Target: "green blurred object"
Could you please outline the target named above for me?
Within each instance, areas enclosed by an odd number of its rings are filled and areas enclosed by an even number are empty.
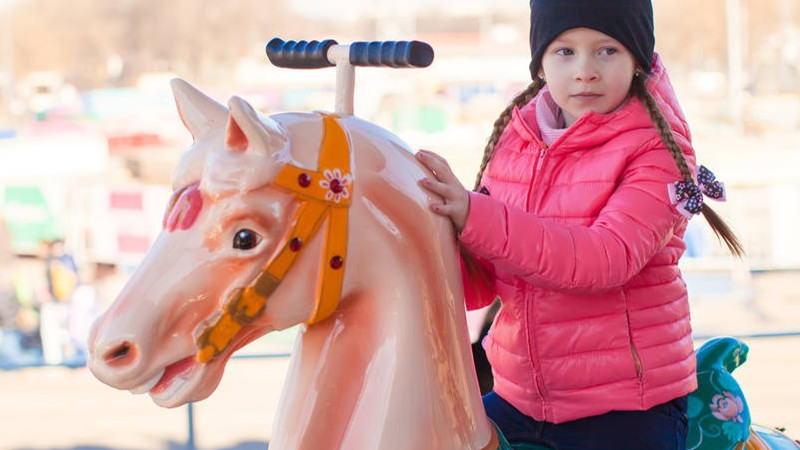
[[[444,131],[446,124],[446,116],[445,111],[442,107],[428,106],[422,106],[419,110],[419,128],[424,131],[431,133]]]
[[[37,186],[30,186],[16,185],[3,188],[3,195],[0,203],[7,227],[11,235],[11,245],[12,251],[18,254],[36,254],[41,242],[62,238],[62,228],[48,204],[42,189]]]
[[[446,116],[444,108],[428,105],[416,107],[397,107],[392,109],[392,130],[418,130],[430,133],[442,132],[446,126]]]

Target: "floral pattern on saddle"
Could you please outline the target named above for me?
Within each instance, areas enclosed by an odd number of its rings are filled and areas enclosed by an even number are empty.
[[[720,450],[733,449],[738,445],[747,441],[751,422],[749,410],[742,391],[731,372],[745,362],[748,351],[746,344],[732,337],[719,337],[708,341],[697,350],[697,367],[698,389],[689,396],[687,412],[689,417],[689,427],[686,445],[687,450],[702,450],[709,449]]]

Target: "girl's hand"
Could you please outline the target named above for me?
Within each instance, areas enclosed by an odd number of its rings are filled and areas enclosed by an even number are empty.
[[[416,155],[417,159],[434,174],[435,179],[424,178],[418,183],[426,190],[441,197],[443,202],[432,202],[429,206],[434,213],[449,217],[453,224],[457,233],[461,232],[465,226],[469,210],[469,194],[453,173],[446,160],[437,154],[424,150],[419,150]]]

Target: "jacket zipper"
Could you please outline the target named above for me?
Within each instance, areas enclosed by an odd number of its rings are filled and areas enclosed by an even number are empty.
[[[543,140],[537,139],[540,148],[538,157],[537,157],[529,188],[527,205],[531,211],[535,210],[532,200],[536,185],[543,166],[544,160],[547,154],[549,147]],[[534,383],[537,393],[541,399],[542,405],[542,411],[545,421],[552,421],[550,410],[550,406],[542,386],[541,374],[541,370],[536,370],[533,375]],[[534,350],[538,357],[538,344],[534,335],[532,340],[535,346]],[[534,294],[531,292],[531,299],[530,303],[533,308]]]
[[[549,148],[547,144],[543,142],[540,142],[541,148],[539,156],[537,160],[535,171],[537,174],[541,171],[545,157],[547,153]]]
[[[539,155],[537,157],[534,169],[529,186],[527,202],[527,206],[532,212],[534,209],[532,203],[532,198],[534,194],[534,190],[535,185],[538,181],[538,177],[540,173],[543,166],[543,163],[549,149],[547,144],[544,141],[536,140],[540,147]]]

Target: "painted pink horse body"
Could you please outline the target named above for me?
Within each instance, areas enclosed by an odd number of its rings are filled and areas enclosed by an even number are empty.
[[[425,175],[406,145],[387,131],[352,116],[338,119],[350,140],[354,180],[348,224],[347,264],[340,302],[332,317],[312,325],[306,324],[313,310],[323,234],[313,237],[267,302],[264,312],[235,335],[229,347],[205,364],[198,362],[196,337],[216,317],[233,290],[250,285],[282,244],[299,200],[270,183],[285,164],[315,169],[323,131],[321,114],[289,113],[263,117],[237,96],[225,108],[179,79],[172,86],[182,119],[195,139],[173,174],[174,199],[165,219],[165,227],[143,262],[109,310],[96,322],[90,341],[90,368],[98,379],[116,388],[149,395],[160,406],[173,407],[207,398],[217,387],[231,353],[267,332],[301,324],[270,442],[270,449],[479,449],[489,446],[494,434],[482,408],[469,348],[455,241],[450,224],[428,212],[426,196],[416,184]]]

